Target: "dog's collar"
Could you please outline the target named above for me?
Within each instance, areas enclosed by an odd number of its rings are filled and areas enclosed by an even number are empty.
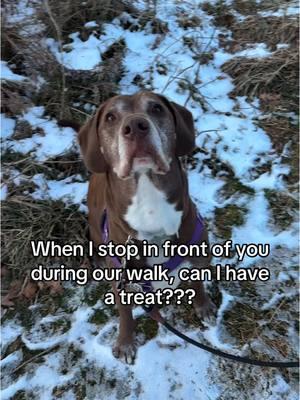
[[[196,218],[196,222],[193,234],[191,240],[187,244],[187,246],[197,244],[201,239],[204,227],[204,223],[202,218],[198,212]],[[109,229],[108,214],[106,209],[105,209],[102,216],[101,227],[102,237],[103,243],[107,244],[109,240]],[[184,260],[184,257],[177,255],[170,258],[167,262],[163,263],[164,268],[168,269],[170,273],[177,268]],[[122,261],[116,256],[112,256],[111,259],[114,266],[118,268],[122,268]],[[151,281],[141,283],[144,291],[147,292],[151,291],[152,289]]]

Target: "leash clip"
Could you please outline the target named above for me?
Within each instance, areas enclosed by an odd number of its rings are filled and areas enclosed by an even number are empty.
[[[128,237],[125,243],[125,245],[129,244],[133,244],[134,242],[134,240],[131,235],[128,235]]]
[[[121,279],[117,286],[117,290],[119,291],[125,289],[125,287],[128,287],[128,285],[131,285],[130,290],[135,292],[142,291],[135,286],[139,284],[135,284],[131,282],[127,282],[126,277],[126,275],[127,261],[125,256],[123,256],[121,260],[121,262],[122,274]],[[133,242],[133,239],[131,235],[128,235],[128,237],[126,241],[125,240],[125,245],[134,243]]]
[[[126,288],[129,292],[142,293],[143,293],[143,288],[141,284],[133,282],[129,282],[126,284]]]
[[[117,290],[119,291],[124,289],[126,285],[126,273],[127,261],[124,255],[121,260],[121,265],[122,271],[121,278],[117,286]]]

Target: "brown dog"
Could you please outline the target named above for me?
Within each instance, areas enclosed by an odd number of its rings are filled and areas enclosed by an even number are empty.
[[[163,96],[149,92],[143,91],[133,95],[122,95],[113,97],[100,106],[96,113],[79,131],[79,141],[84,161],[88,169],[93,173],[89,182],[88,203],[90,236],[96,247],[102,243],[101,220],[105,208],[109,216],[109,239],[116,243],[124,244],[130,235],[138,241],[146,239],[150,243],[162,244],[168,238],[175,244],[187,244],[192,237],[196,222],[196,208],[189,196],[186,176],[178,158],[192,152],[195,144],[195,134],[192,115],[186,108],[169,101]],[[119,337],[113,351],[115,356],[125,358],[126,362],[133,362],[135,354],[134,336],[135,324],[130,306],[121,305],[117,294],[116,283],[112,286],[117,300],[120,317]],[[214,308],[205,292],[201,282],[191,285],[196,291],[194,305],[199,317],[205,317]],[[136,267],[151,266],[155,263],[166,261],[163,257],[159,260],[141,259],[133,261]],[[195,267],[206,267],[209,261],[205,257],[187,260]],[[207,241],[207,233],[205,229],[200,241]],[[112,266],[110,258],[106,262]]]

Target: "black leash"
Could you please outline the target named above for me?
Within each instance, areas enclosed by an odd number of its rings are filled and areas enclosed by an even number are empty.
[[[286,368],[298,368],[300,363],[296,361],[290,362],[263,361],[251,359],[247,357],[236,356],[211,347],[200,343],[182,333],[168,323],[161,315],[158,309],[152,307],[142,306],[143,308],[152,319],[165,326],[166,328],[177,336],[189,343],[199,348],[218,356],[238,362],[246,364],[254,365],[263,367]],[[101,230],[104,243],[107,243],[109,239],[109,228],[108,221],[107,212],[108,211],[104,210],[102,218],[101,226]],[[117,268],[122,267],[126,268],[126,260],[124,264],[119,259],[115,256],[110,258],[113,263]],[[200,216],[198,216],[200,224],[197,229],[196,234],[197,238],[199,233],[198,231],[202,229],[202,221]],[[127,283],[120,281],[120,288]],[[127,242],[131,240],[131,236],[128,236]]]
[[[278,362],[274,361],[267,361],[251,359],[247,357],[236,356],[222,351],[198,342],[182,333],[168,323],[161,315],[157,309],[152,309],[150,312],[148,308],[144,308],[147,312],[151,318],[160,323],[177,336],[189,343],[199,348],[218,356],[235,361],[241,363],[259,366],[263,367],[286,368],[299,368],[299,362],[297,361]]]

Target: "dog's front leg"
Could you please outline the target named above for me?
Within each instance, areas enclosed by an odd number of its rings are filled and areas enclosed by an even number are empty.
[[[210,320],[210,318],[215,316],[217,309],[215,305],[212,301],[209,296],[205,291],[204,286],[202,282],[196,281],[198,282],[190,282],[190,287],[195,290],[195,296],[193,299],[193,305],[196,313],[199,319]]]
[[[133,364],[136,355],[135,336],[136,321],[133,319],[132,312],[132,307],[127,305],[123,305],[120,303],[120,299],[116,285],[115,281],[112,285],[115,296],[116,302],[118,308],[120,320],[119,327],[119,333],[118,338],[115,345],[113,349],[113,353],[116,358],[120,358],[124,360],[129,364]]]

